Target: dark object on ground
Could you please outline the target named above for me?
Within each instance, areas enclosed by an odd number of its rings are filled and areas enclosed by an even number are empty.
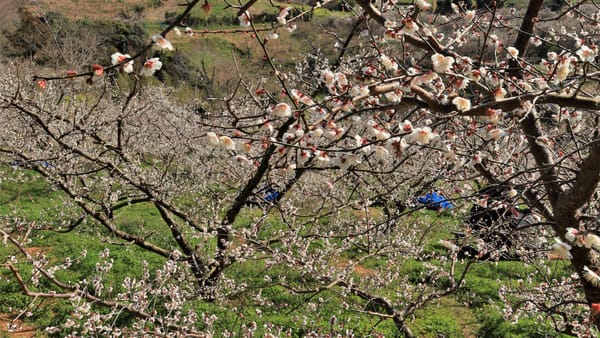
[[[477,236],[483,240],[489,248],[490,252],[496,250],[501,253],[495,257],[491,257],[489,252],[481,253],[474,247],[467,245],[463,246],[459,252],[459,257],[483,260],[493,259],[498,260],[517,260],[518,257],[509,253],[515,239],[519,233],[534,223],[531,210],[527,209],[519,209],[514,206],[514,202],[507,196],[510,189],[504,186],[489,186],[478,191],[478,203],[474,204],[471,208],[467,222],[473,235]],[[460,243],[465,235],[461,232],[455,232],[455,242]]]
[[[280,194],[280,192],[270,186],[264,185],[264,186],[251,195],[246,202],[246,206],[252,206],[261,207],[266,204],[272,203],[276,201]]]
[[[419,197],[416,200],[430,210],[443,210],[455,208],[443,195],[436,191],[435,191]]]

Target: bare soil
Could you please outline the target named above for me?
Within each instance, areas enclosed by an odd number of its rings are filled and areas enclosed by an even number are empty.
[[[12,324],[16,325],[16,329],[8,331],[8,325],[11,324],[12,320],[9,315],[5,314],[0,314],[0,337],[23,338],[30,338],[35,336],[36,332],[35,328],[31,326],[23,325],[22,321],[18,320]]]
[[[124,19],[123,14],[128,15],[133,15],[135,6],[140,6],[144,8],[142,12],[141,18],[152,20],[164,20],[164,12],[181,10],[180,0],[162,0],[162,6],[158,6],[154,9],[150,4],[154,1],[142,0],[0,0],[0,22],[7,23],[13,23],[18,20],[17,11],[20,6],[26,6],[35,12],[44,13],[53,12],[57,12],[73,19],[105,20],[118,19]]]

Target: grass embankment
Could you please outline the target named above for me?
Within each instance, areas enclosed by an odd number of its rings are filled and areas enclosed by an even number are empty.
[[[248,260],[234,265],[227,273],[237,280],[262,290],[262,298],[270,301],[270,306],[263,306],[245,292],[230,298],[225,305],[197,300],[188,305],[198,313],[217,314],[216,330],[235,332],[252,322],[263,323],[269,322],[284,327],[291,328],[296,336],[304,335],[309,327],[328,327],[331,315],[338,315],[338,321],[363,337],[378,332],[392,337],[398,333],[390,320],[384,321],[359,313],[339,315],[339,294],[332,290],[325,291],[316,296],[312,294],[289,294],[280,286],[265,282],[265,274],[274,278],[285,276],[290,284],[303,285],[305,277],[284,267],[266,266],[263,260]],[[409,325],[418,337],[471,337],[483,335],[487,337],[541,337],[551,332],[541,322],[522,321],[514,325],[504,320],[498,307],[499,299],[498,291],[501,285],[512,285],[536,271],[520,262],[475,263],[462,289],[457,295],[441,298],[419,311]],[[147,261],[151,272],[160,267],[165,260],[131,245],[114,240],[100,227],[89,221],[65,234],[43,229],[32,231],[27,247],[32,255],[45,254],[50,261],[61,262],[68,257],[77,261],[72,268],[56,272],[58,277],[73,281],[93,278],[99,255],[108,247],[115,264],[106,280],[115,288],[113,292],[118,292],[123,278],[140,278],[143,261]],[[62,207],[63,201],[61,193],[52,190],[44,180],[24,168],[0,167],[0,175],[3,179],[0,188],[0,214],[10,218],[23,220],[22,234],[28,226],[47,224],[55,226],[60,222],[71,217]],[[24,309],[31,309],[31,317],[24,317],[30,325],[39,328],[62,324],[70,315],[73,307],[67,302],[40,300],[33,301],[22,295],[14,279],[6,268],[0,268],[0,312],[15,317]],[[150,205],[138,204],[121,210],[114,218],[120,226],[137,233],[152,233],[153,239],[170,238],[169,232]],[[426,237],[426,251],[443,250],[436,244],[438,239],[451,236],[449,231],[455,229],[459,221],[451,216],[420,210],[411,217],[427,224],[447,224],[446,232],[433,232]],[[410,283],[421,283],[426,266],[423,261],[405,260],[400,268]],[[366,260],[354,269],[355,276],[359,279],[386,267],[385,259]],[[0,246],[0,260],[5,262],[18,253],[13,246]],[[242,227],[252,220],[256,211],[249,208],[235,227]],[[556,276],[566,273],[565,264],[559,263],[554,266]],[[386,285],[390,295],[404,285]],[[346,258],[338,257],[338,264],[343,265]],[[276,223],[278,219],[274,217],[267,222]],[[83,251],[88,252],[86,257],[80,256]]]

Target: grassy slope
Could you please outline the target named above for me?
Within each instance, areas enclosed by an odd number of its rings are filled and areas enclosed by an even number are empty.
[[[522,326],[508,326],[491,304],[498,302],[498,289],[502,283],[515,283],[516,279],[524,278],[531,269],[518,262],[478,263],[465,281],[464,290],[457,295],[442,298],[418,312],[417,316],[409,325],[419,337],[475,337],[482,325],[504,325],[504,330],[513,330],[516,336],[527,336],[536,327],[534,323],[527,323]],[[89,254],[79,262],[75,271],[62,272],[68,279],[75,280],[87,275],[93,275],[96,258],[105,247],[109,247],[116,263],[112,271],[115,285],[126,276],[135,277],[135,272],[141,270],[142,259],[148,261],[152,271],[162,264],[162,260],[131,245],[120,246],[100,241],[98,235],[104,233],[103,229],[89,223],[68,234],[59,234],[48,231],[37,232],[32,238],[31,247],[59,261],[66,257],[77,258],[85,248]],[[60,193],[52,192],[46,183],[25,170],[1,167],[0,175],[6,179],[0,185],[0,215],[18,215],[31,221],[40,221],[47,217],[47,212],[60,202]],[[200,302],[194,305],[198,312],[216,313],[221,320],[217,325],[223,329],[235,330],[241,320],[230,312],[230,307],[235,306],[244,316],[246,321],[269,322],[300,329],[292,315],[285,315],[290,308],[297,307],[302,313],[307,296],[290,296],[275,287],[267,287],[263,294],[282,307],[265,308],[260,319],[255,312],[256,304],[243,296],[226,307]],[[115,217],[125,228],[158,233],[169,232],[162,226],[157,214],[142,203],[122,211]],[[285,274],[292,283],[296,278],[291,272],[273,267],[266,268],[261,261],[250,261],[233,267],[229,273],[253,285],[262,286],[265,274],[274,276]],[[6,295],[0,303],[0,313],[7,313],[27,304],[28,300],[18,292],[14,283],[9,282],[7,270],[0,269],[0,293]],[[31,319],[34,326],[56,325],[65,319],[69,312],[68,306],[56,304],[48,306],[40,306]],[[390,321],[380,323],[375,319],[356,315],[352,321],[355,325],[355,332],[365,334],[373,330],[389,334],[396,331]],[[448,230],[454,229],[458,224],[456,219],[426,211],[422,211],[413,216],[428,223],[448,224]],[[404,273],[417,283],[423,270],[421,262],[409,260],[402,264]],[[331,305],[324,303],[319,308],[313,320],[325,327],[335,308]],[[355,270],[358,279],[365,274],[376,273],[378,267],[385,266],[385,261],[368,261]],[[432,234],[428,240],[428,250],[442,250],[436,243],[438,238],[449,236],[449,232]],[[6,257],[17,253],[10,247],[0,247],[0,257]],[[239,226],[253,218],[253,209],[248,209],[241,218]],[[335,292],[322,297],[335,299]],[[565,272],[564,267],[559,266],[557,272]],[[390,290],[400,286],[389,285]],[[340,262],[343,266],[343,257]]]
[[[228,82],[240,76],[250,83],[257,82],[262,77],[268,76],[272,71],[269,64],[263,60],[264,53],[252,33],[230,32],[239,29],[235,15],[236,10],[225,6],[224,2],[211,1],[213,6],[209,13],[204,12],[198,5],[190,14],[192,21],[199,24],[190,24],[196,33],[192,38],[186,35],[179,37],[172,33],[168,36],[177,50],[190,61],[192,67],[202,69],[203,63],[206,71],[201,77],[214,79],[213,87],[222,89],[215,94],[221,94]],[[133,15],[135,7],[144,7],[141,15],[130,19],[141,23],[149,35],[156,34],[165,28],[165,13],[169,12],[173,13],[182,12],[181,1],[176,0],[38,0],[27,4],[32,11],[41,15],[51,12],[57,12],[73,20],[98,21],[124,20],[122,14]],[[298,31],[291,33],[284,28],[276,29],[280,39],[268,41],[267,47],[277,66],[286,69],[293,67],[295,62],[312,50],[333,45],[333,37],[328,35],[317,36],[318,32],[314,30],[314,23],[307,23],[297,20]],[[250,9],[253,14],[259,16],[263,14],[274,16],[279,10],[266,1],[259,1]],[[322,9],[315,11],[314,19],[326,23],[330,16],[344,15]],[[271,22],[260,22],[256,24],[260,37],[264,37],[273,26]],[[13,2],[12,13],[11,18],[16,18],[16,6]],[[234,66],[237,61],[242,74],[237,74]],[[162,6],[154,6],[161,1]],[[296,8],[308,8],[302,6]],[[15,2],[20,0],[9,0]]]

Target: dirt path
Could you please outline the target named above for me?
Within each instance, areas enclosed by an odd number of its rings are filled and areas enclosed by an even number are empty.
[[[26,324],[24,327],[22,321],[19,320],[12,324],[16,325],[16,329],[8,331],[8,326],[11,322],[12,318],[11,318],[6,314],[0,314],[0,337],[23,338],[30,338],[35,336],[36,331],[34,327],[27,326]]]

